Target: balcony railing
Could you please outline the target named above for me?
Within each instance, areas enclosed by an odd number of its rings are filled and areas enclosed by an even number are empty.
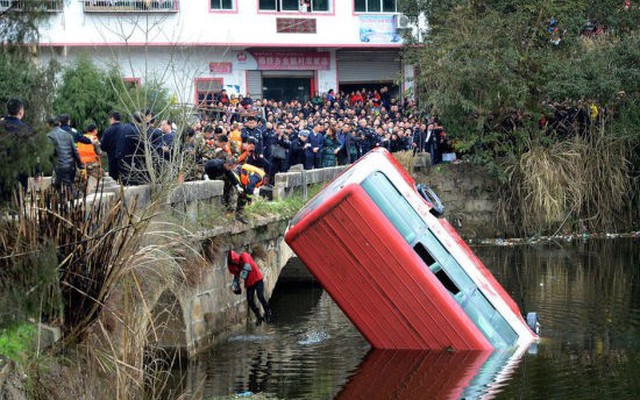
[[[148,12],[173,13],[178,12],[179,0],[91,0],[89,1],[84,1],[84,12],[91,13],[131,13]]]
[[[0,14],[9,11],[18,11],[51,12],[60,12],[63,10],[64,0],[0,0]]]

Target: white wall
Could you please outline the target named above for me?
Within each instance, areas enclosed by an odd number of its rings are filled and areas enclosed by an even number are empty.
[[[402,43],[360,43],[360,16],[353,13],[353,0],[331,0],[332,13],[258,12],[258,0],[234,0],[238,11],[229,14],[209,11],[209,0],[181,0],[179,13],[85,13],[81,0],[66,0],[63,12],[52,14],[47,24],[41,26],[41,58],[44,63],[54,56],[64,64],[71,64],[81,53],[87,53],[99,67],[118,66],[124,77],[159,80],[175,95],[179,103],[193,103],[195,95],[195,78],[222,78],[224,85],[238,85],[241,93],[246,93],[246,70],[257,70],[257,64],[246,48],[275,47],[283,50],[304,51],[306,47],[313,51],[328,51],[331,55],[331,69],[317,71],[317,90],[321,93],[338,87],[336,48],[400,48]],[[276,34],[276,17],[293,18],[316,18],[318,34]],[[209,72],[209,62],[223,62],[232,64],[231,72],[225,74]]]
[[[150,47],[146,48],[132,47],[109,47],[87,48],[72,47],[67,49],[66,54],[57,54],[45,49],[41,53],[40,59],[43,65],[54,57],[64,65],[70,65],[79,57],[84,54],[89,56],[92,61],[100,68],[107,70],[114,66],[118,67],[125,78],[140,78],[143,83],[147,80],[155,80],[163,83],[165,87],[175,94],[179,103],[192,103],[195,98],[195,90],[194,83],[196,78],[222,78],[224,85],[239,85],[242,93],[246,92],[245,81],[245,69],[256,69],[255,61],[250,57],[246,62],[239,62],[237,55],[240,51],[224,48]],[[231,73],[227,74],[213,73],[209,71],[209,62],[228,62],[232,63]]]
[[[246,46],[272,46],[331,47],[335,45],[356,46],[362,45],[359,39],[359,16],[353,12],[353,0],[330,0],[335,11],[328,13],[310,13],[288,12],[273,13],[257,12],[258,0],[236,0],[237,12],[229,13],[213,12],[209,10],[209,0],[181,0],[178,13],[89,13],[83,11],[83,2],[78,0],[67,0],[63,12],[52,14],[47,26],[42,26],[41,44],[64,45],[79,45],[92,44],[97,46],[130,43],[137,44],[148,43],[157,45],[176,44],[219,46],[229,45]],[[308,34],[276,33],[275,17],[306,18],[316,18],[317,34]],[[400,43],[393,44],[373,44],[369,46],[400,47]]]

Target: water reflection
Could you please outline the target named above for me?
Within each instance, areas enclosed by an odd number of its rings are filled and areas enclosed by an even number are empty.
[[[336,398],[343,400],[360,399],[364,400],[379,399],[437,399],[482,398],[500,391],[503,384],[515,370],[523,353],[527,348],[511,348],[492,352],[480,351],[451,352],[433,351],[406,351],[372,350],[358,367],[357,371]]]
[[[632,240],[602,240],[583,243],[552,243],[544,245],[507,247],[479,247],[473,249],[524,311],[538,311],[542,325],[542,340],[535,355],[521,352],[396,352],[371,350],[366,342],[324,291],[317,287],[277,287],[271,302],[278,319],[273,325],[248,329],[233,336],[209,353],[203,355],[182,371],[189,391],[202,399],[229,398],[239,393],[252,393],[259,398],[282,399],[426,399],[443,398],[554,399],[636,399],[640,389],[640,242]]]
[[[246,393],[267,395],[271,398],[288,399],[332,399],[369,349],[368,345],[324,291],[318,286],[277,288],[272,297],[272,308],[276,317],[272,325],[250,328],[245,332],[232,336],[212,352],[199,357],[192,369],[199,375],[193,381],[202,383],[203,398],[208,399]]]

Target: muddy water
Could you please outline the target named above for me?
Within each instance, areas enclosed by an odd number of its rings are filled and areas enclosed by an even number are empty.
[[[527,246],[474,247],[475,251],[524,311],[537,311],[542,324],[542,341],[538,346],[522,352],[512,349],[490,353],[411,352],[374,351],[322,289],[316,286],[295,286],[279,285],[274,292],[271,301],[277,319],[272,325],[248,328],[174,373],[175,390],[197,392],[200,399],[234,398],[238,397],[280,399],[392,399],[475,398],[491,397],[509,399],[636,399],[640,393],[640,241],[628,239],[549,243]]]

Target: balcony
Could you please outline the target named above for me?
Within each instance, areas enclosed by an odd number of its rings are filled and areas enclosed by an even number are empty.
[[[143,12],[152,13],[174,13],[178,12],[179,0],[93,0],[91,1],[84,1],[84,13],[139,13]]]
[[[60,12],[63,10],[64,0],[0,0],[0,14],[9,11],[18,11],[41,12]]]

